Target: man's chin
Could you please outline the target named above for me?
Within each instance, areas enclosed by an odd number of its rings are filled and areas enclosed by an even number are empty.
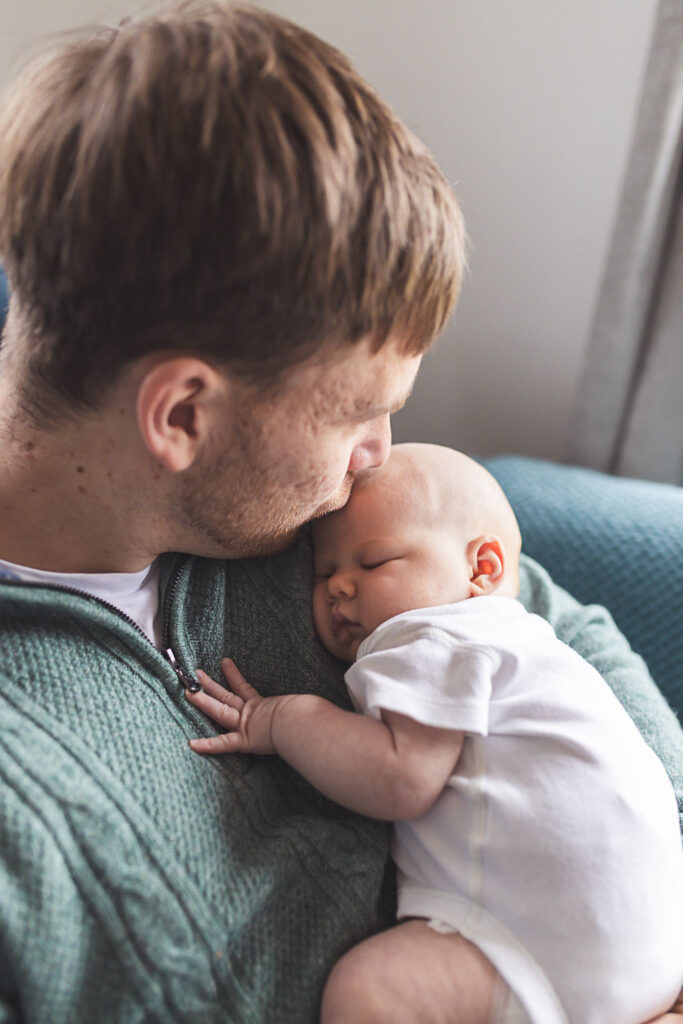
[[[261,557],[278,554],[282,552],[293,545],[299,534],[300,528],[298,526],[273,536],[260,538],[254,541],[252,546],[240,557]]]
[[[339,510],[347,504],[353,487],[353,478],[349,477],[344,482],[339,492],[326,502],[317,508],[310,518],[312,520],[318,519],[326,515]]]
[[[254,558],[279,554],[291,546],[295,542],[300,530],[300,526],[275,534],[241,539],[238,543],[232,537],[224,542],[214,541],[208,544],[188,543],[181,543],[173,550],[184,551],[189,554],[201,557],[224,560],[237,560],[245,558]]]
[[[311,522],[340,509],[347,504],[352,488],[353,480],[348,485],[344,484],[341,490],[333,497],[313,511],[303,522],[272,535],[255,538],[243,555],[237,557],[257,557],[278,554],[293,545],[297,538],[303,525],[307,522]]]
[[[229,536],[211,535],[211,542],[207,545],[190,544],[176,548],[200,556],[213,558],[232,559],[263,557],[280,553],[294,544],[303,525],[340,509],[347,503],[353,486],[353,478],[349,473],[337,492],[328,500],[310,512],[303,512],[299,521],[271,533],[249,536],[242,535],[239,540]],[[207,539],[208,530],[203,536]]]
[[[257,557],[277,554],[285,550],[294,544],[302,528],[306,523],[311,522],[340,509],[346,505],[350,496],[351,486],[343,492],[320,506],[302,523],[274,535],[258,538],[247,553],[245,557]]]

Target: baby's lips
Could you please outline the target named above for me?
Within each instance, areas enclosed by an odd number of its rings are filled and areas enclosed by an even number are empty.
[[[355,629],[360,627],[360,624],[351,620],[339,612],[333,612],[331,615],[331,629],[335,639],[339,639],[342,633],[347,632],[350,639],[352,637]]]
[[[355,660],[359,646],[368,635],[361,623],[346,618],[338,614],[335,618],[329,617],[328,622],[328,634],[330,645],[329,650],[343,661],[349,663]]]

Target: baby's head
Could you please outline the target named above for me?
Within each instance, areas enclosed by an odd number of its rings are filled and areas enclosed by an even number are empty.
[[[380,623],[404,611],[458,602],[468,598],[495,594],[516,597],[518,590],[518,566],[521,538],[515,516],[500,486],[484,468],[463,454],[447,448],[425,444],[395,445],[385,466],[358,476],[347,506],[313,523],[315,578],[313,598],[314,621],[322,643],[338,658],[351,662],[361,643]]]

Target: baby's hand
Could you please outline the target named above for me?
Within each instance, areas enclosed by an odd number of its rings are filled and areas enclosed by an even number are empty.
[[[283,698],[264,698],[244,678],[231,660],[225,657],[220,665],[229,688],[217,683],[201,670],[197,670],[197,677],[202,687],[201,691],[195,693],[185,690],[187,700],[228,731],[220,735],[190,740],[189,745],[195,752],[213,754],[238,752],[260,754],[272,754],[276,752],[271,739],[272,720],[278,704]]]

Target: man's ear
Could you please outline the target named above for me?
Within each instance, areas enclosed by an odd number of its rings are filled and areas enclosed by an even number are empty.
[[[471,574],[470,581],[470,597],[489,595],[496,591],[504,580],[506,564],[506,555],[504,547],[500,539],[492,535],[477,538],[468,545],[467,556]]]
[[[145,373],[138,388],[136,412],[141,435],[150,454],[167,469],[173,472],[180,472],[190,467],[211,432],[218,412],[225,409],[225,400],[229,385],[226,377],[203,360],[192,357],[172,357],[157,363]]]

